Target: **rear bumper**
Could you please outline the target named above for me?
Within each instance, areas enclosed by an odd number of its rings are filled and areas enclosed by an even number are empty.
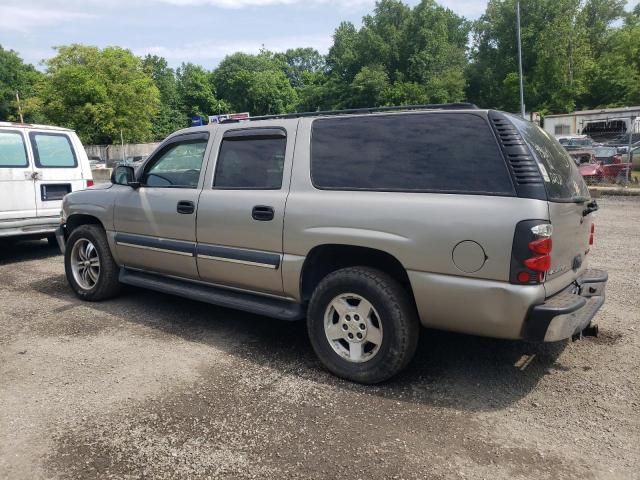
[[[4,237],[27,236],[36,236],[40,235],[43,237],[54,233],[56,228],[59,226],[59,216],[54,217],[39,217],[0,221],[0,238]]]
[[[587,328],[605,300],[605,292],[608,276],[606,272],[601,270],[589,269],[574,282],[562,291],[546,299],[544,303],[532,307],[529,312],[525,321],[523,336],[525,340],[536,342],[554,342],[569,338]]]

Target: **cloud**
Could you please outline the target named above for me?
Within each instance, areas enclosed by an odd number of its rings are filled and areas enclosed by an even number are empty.
[[[10,6],[0,5],[0,30],[10,31],[25,32],[36,28],[92,18],[96,15],[90,13],[62,11],[55,9],[38,8],[34,7]]]

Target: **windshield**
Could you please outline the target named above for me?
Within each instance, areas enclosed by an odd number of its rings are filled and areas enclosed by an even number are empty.
[[[509,114],[510,119],[520,132],[523,138],[533,153],[544,180],[549,201],[583,201],[591,198],[588,189],[574,161],[556,139],[533,123]]]
[[[561,145],[565,146],[566,147],[588,147],[592,146],[592,141],[589,139],[566,139],[566,138],[560,140]]]
[[[607,157],[607,160],[613,160],[608,158],[617,155],[617,148],[605,147],[598,147],[600,148],[596,148],[594,152],[597,158],[603,158]]]

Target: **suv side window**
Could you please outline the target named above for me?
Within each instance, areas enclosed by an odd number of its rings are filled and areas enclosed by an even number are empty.
[[[267,190],[279,190],[282,185],[286,143],[286,133],[279,129],[263,129],[258,128],[241,131],[227,131],[222,141],[218,157],[213,187],[217,189],[244,189]]]
[[[195,140],[187,140],[170,144],[145,166],[145,170],[141,180],[142,184],[148,187],[173,188],[197,188],[203,163],[204,154],[208,143],[208,139],[199,139]]]
[[[513,185],[503,157],[488,123],[479,115],[464,113],[420,113],[320,119],[313,122],[311,148],[311,172],[313,185],[321,189],[459,193],[514,195]]]
[[[16,131],[0,131],[0,168],[21,168],[28,167],[28,162],[26,150],[22,134]]]
[[[36,166],[40,168],[74,168],[78,166],[76,155],[69,137],[65,134],[36,132],[30,132],[30,138]]]

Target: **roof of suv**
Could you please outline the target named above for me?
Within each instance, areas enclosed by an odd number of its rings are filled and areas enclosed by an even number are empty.
[[[13,122],[0,122],[0,128],[7,127],[16,128],[28,128],[44,130],[63,131],[73,131],[73,130],[63,127],[48,125],[31,124],[27,123]]]
[[[369,115],[415,113],[422,111],[440,112],[445,111],[472,112],[476,113],[481,112],[489,112],[485,109],[479,109],[476,105],[469,103],[451,103],[445,104],[412,105],[397,107],[386,107],[364,108],[340,110],[329,111],[307,112],[274,115],[251,117],[247,119],[227,121],[221,123],[225,125],[233,124],[241,126],[248,126],[257,127],[261,125],[268,126],[273,126],[273,121],[284,120],[293,120],[301,118],[319,118],[346,117],[355,117]],[[215,123],[196,127],[191,127],[180,130],[172,135],[179,134],[178,135],[207,131],[220,124]]]

